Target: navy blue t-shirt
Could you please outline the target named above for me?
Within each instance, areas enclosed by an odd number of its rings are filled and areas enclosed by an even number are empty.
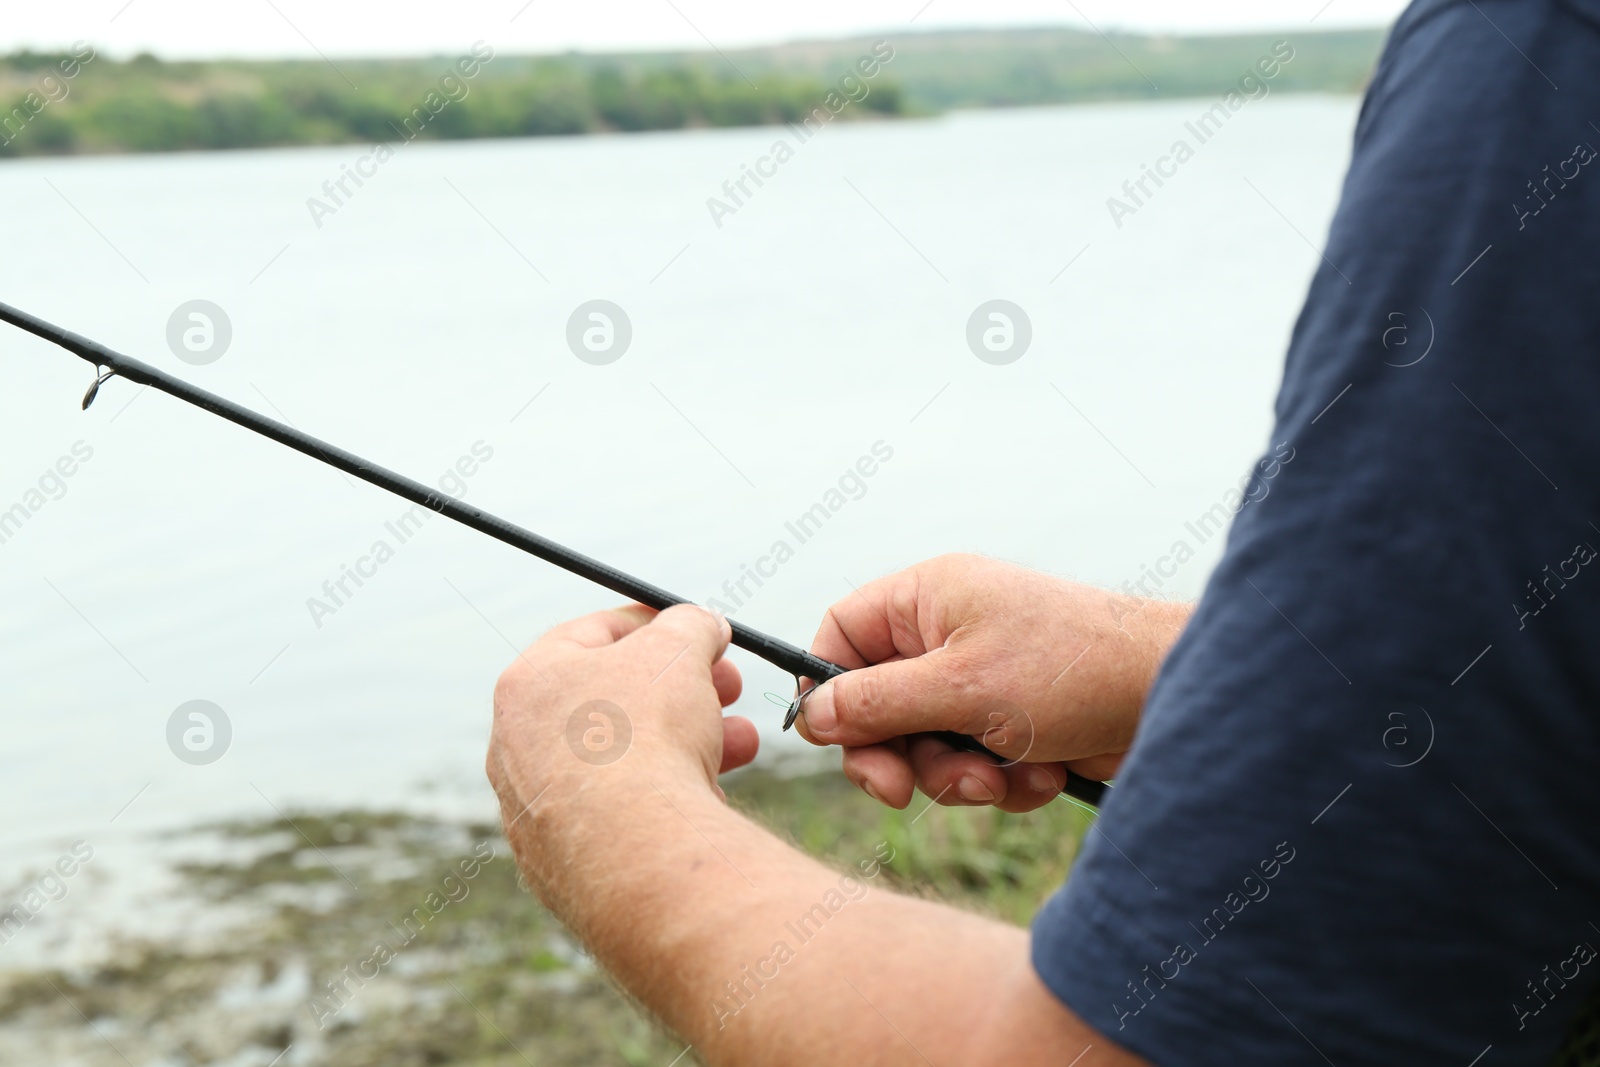
[[[1262,499],[1239,512],[1223,558],[1149,697],[1135,748],[1066,886],[1034,923],[1034,967],[1062,1000],[1103,1034],[1160,1065],[1546,1065],[1600,977],[1600,262],[1600,0],[1418,0],[1396,24],[1363,105],[1341,206],[1290,346],[1269,451],[1293,448]]]

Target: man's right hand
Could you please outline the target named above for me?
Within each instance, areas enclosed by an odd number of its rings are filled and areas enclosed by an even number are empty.
[[[1191,611],[1188,605],[1131,597],[971,555],[946,555],[868,584],[830,608],[812,645],[813,654],[853,669],[808,694],[797,728],[812,743],[844,745],[844,774],[882,803],[904,809],[915,786],[944,804],[992,804],[1008,811],[1031,811],[1054,798],[1065,783],[1066,768],[1096,779],[1113,777],[1134,735],[1146,692]],[[950,730],[975,737],[1009,761],[1005,766],[923,734]]]

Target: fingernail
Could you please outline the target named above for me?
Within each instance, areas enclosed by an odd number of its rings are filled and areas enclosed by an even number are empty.
[[[1029,772],[1028,781],[1030,787],[1034,792],[1049,793],[1057,792],[1059,788],[1053,776],[1045,769],[1036,767]]]
[[[880,803],[885,803],[880,795],[876,790],[869,779],[864,779],[861,783],[862,790],[873,799]]]
[[[991,803],[996,799],[993,793],[980,779],[970,775],[962,778],[958,785],[958,793],[966,800],[977,803]]]
[[[724,612],[718,608],[710,608],[709,611],[717,621],[724,641],[731,640],[732,632],[731,623]]]
[[[808,726],[812,733],[819,736],[830,734],[837,726],[837,714],[832,695],[831,686],[825,685],[808,694],[801,707]]]

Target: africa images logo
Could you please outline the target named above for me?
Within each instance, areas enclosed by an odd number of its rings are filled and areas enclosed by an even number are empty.
[[[1111,220],[1117,229],[1122,229],[1124,217],[1134,215],[1152,199],[1166,181],[1177,177],[1180,167],[1195,157],[1197,147],[1202,146],[1219,133],[1227,122],[1249,102],[1264,98],[1271,92],[1269,83],[1297,54],[1289,41],[1280,40],[1237,80],[1236,86],[1194,120],[1184,123],[1184,130],[1195,140],[1193,145],[1181,136],[1170,147],[1168,153],[1157,158],[1154,165],[1141,164],[1141,172],[1137,177],[1123,181],[1121,191],[1126,199],[1113,196],[1107,198],[1106,204]]]

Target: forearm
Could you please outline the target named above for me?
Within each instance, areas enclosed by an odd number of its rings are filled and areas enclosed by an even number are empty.
[[[624,986],[714,1064],[742,1064],[1077,1064],[1081,1067],[1135,1067],[1138,1063],[1094,1033],[1046,990],[1032,969],[1026,932],[949,908],[893,894],[881,885],[881,865],[893,855],[886,843],[838,873],[806,857],[729,808],[717,795],[716,774],[754,758],[757,740],[752,722],[716,713],[739,697],[739,677],[722,656],[731,637],[727,622],[687,605],[651,617],[641,609],[597,613],[557,627],[503,673],[495,692],[495,721],[487,767],[519,865],[540,897]]]
[[[889,848],[862,857],[842,875],[806,857],[723,804],[703,784],[670,775],[624,774],[587,776],[579,791],[541,805],[522,860],[541,896],[622,984],[713,1063],[774,1064],[829,1062],[981,1064],[1002,1056],[1009,1062],[1067,1062],[1092,1043],[1109,1047],[1051,999],[1030,970],[1027,932],[963,912],[890,893],[879,876]],[[1018,1009],[1028,1011],[1027,1027],[1007,1022]]]

